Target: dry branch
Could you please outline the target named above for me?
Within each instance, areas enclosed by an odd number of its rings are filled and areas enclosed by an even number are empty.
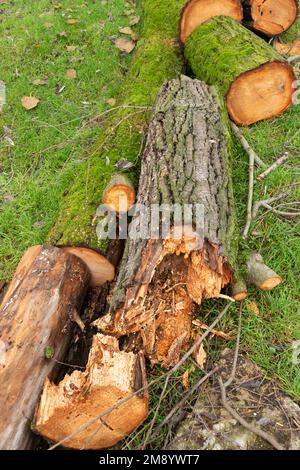
[[[272,172],[285,162],[287,161],[289,157],[289,153],[287,152],[275,162],[268,168],[262,173],[258,176],[257,175],[257,180],[261,180],[260,181],[264,179]]]
[[[253,284],[257,286],[259,289],[268,291],[274,288],[282,282],[282,278],[277,275],[274,271],[264,264],[262,256],[258,253],[252,253],[249,258],[247,263],[248,281]]]

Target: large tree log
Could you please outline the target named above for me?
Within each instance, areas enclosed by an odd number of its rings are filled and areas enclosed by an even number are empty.
[[[58,248],[37,246],[30,249],[24,254],[0,308],[0,337],[2,348],[0,376],[1,385],[0,396],[0,449],[24,449],[30,447],[33,435],[30,431],[30,424],[36,403],[42,390],[45,378],[54,371],[57,361],[62,360],[68,344],[73,316],[78,311],[84,298],[90,279],[90,272],[86,265],[77,257]]]
[[[180,29],[180,38],[183,43],[185,43],[189,35],[201,24],[211,18],[217,16],[229,16],[238,21],[242,21],[243,17],[243,12],[240,0],[189,0],[182,11],[179,25]]]
[[[197,78],[205,80],[209,84],[218,86],[226,98],[229,115],[238,125],[246,126],[258,121],[274,117],[282,113],[291,106],[294,89],[295,76],[292,67],[268,44],[238,23],[227,17],[218,17],[208,21],[196,29],[189,37],[186,43],[185,54]]]
[[[296,0],[242,0],[245,11],[245,19],[250,20],[249,24],[254,30],[259,31],[270,37],[281,34],[292,26],[297,17],[298,9]]]
[[[226,114],[219,102],[215,92],[202,82],[184,77],[165,84],[159,94],[150,126],[143,156],[138,197],[138,202],[144,209],[141,214],[134,215],[130,228],[131,236],[142,221],[147,233],[146,237],[137,239],[129,238],[114,292],[109,314],[94,323],[100,330],[119,336],[140,332],[144,350],[153,363],[160,362],[167,367],[176,363],[190,336],[190,327],[194,302],[200,304],[205,298],[219,298],[222,288],[232,280],[232,268],[236,255],[235,216],[230,171],[230,140]],[[154,239],[150,237],[150,213],[153,204],[167,205],[170,209],[172,218],[165,240],[161,233]],[[171,208],[175,203],[181,208],[186,204],[193,204],[189,222],[185,224],[181,233],[174,237],[177,222]],[[194,230],[197,218],[197,204],[202,206],[204,218],[201,232]]]

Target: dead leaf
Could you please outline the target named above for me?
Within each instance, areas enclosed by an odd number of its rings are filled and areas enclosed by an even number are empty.
[[[204,370],[206,362],[207,356],[207,355],[204,348],[203,343],[202,343],[199,348],[197,348],[193,355],[195,360],[201,369]]]
[[[36,79],[32,81],[32,84],[36,86],[42,86],[47,84],[48,83],[46,79]]]
[[[189,377],[189,370],[187,370],[183,373],[182,378],[182,383],[185,390],[188,390],[190,388]]]
[[[65,31],[61,31],[63,32],[59,32],[58,35],[58,36],[63,37],[67,37],[67,32]]]
[[[30,110],[36,107],[40,101],[38,98],[31,96],[23,96],[21,100],[22,105],[26,110]]]
[[[250,301],[252,302],[247,303],[247,310],[251,313],[258,317],[260,316],[260,311],[258,306],[256,302],[254,301]]]
[[[70,25],[74,25],[78,23],[79,20],[74,18],[70,18],[66,20],[66,23]]]
[[[126,38],[117,38],[114,43],[117,48],[123,52],[130,53],[132,52],[135,47],[135,42],[130,39]]]
[[[66,76],[67,78],[72,80],[76,78],[77,74],[77,73],[75,69],[68,69],[66,72]]]
[[[140,21],[140,17],[138,16],[134,16],[130,17],[129,21],[129,25],[132,26],[133,26],[139,23]]]
[[[113,105],[114,107],[116,103],[116,99],[114,98],[109,98],[106,102],[107,104],[113,107]]]
[[[66,48],[68,52],[74,52],[77,48],[77,46],[73,45],[67,45]]]
[[[229,341],[233,340],[235,339],[231,336],[227,334],[222,331],[213,329],[211,332],[212,336],[217,336]],[[197,320],[193,320],[193,325],[204,330],[208,330],[209,326],[204,323],[203,323],[199,320],[195,319]]]
[[[48,29],[53,27],[53,23],[47,22],[43,25],[47,28],[48,28]]]
[[[120,33],[125,34],[130,36],[134,34],[134,31],[129,27],[120,27],[119,30]]]

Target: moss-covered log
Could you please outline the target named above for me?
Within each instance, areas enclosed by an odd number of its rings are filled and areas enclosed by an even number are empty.
[[[243,12],[240,0],[189,0],[182,11],[179,25],[180,31],[180,38],[183,43],[185,43],[189,35],[201,24],[211,18],[217,16],[229,16],[237,21],[241,21],[243,18]]]
[[[196,29],[189,37],[186,43],[185,54],[197,78],[201,79],[212,85],[217,85],[226,98],[228,112],[231,118],[239,125],[244,126],[279,115],[291,106],[295,79],[292,67],[269,45],[264,41],[235,21],[227,17],[218,17],[208,21]]]
[[[289,29],[296,20],[298,9],[296,0],[242,0],[245,11],[245,19],[250,21],[247,23],[255,30],[261,32],[270,37],[280,34]]]
[[[153,106],[158,89],[164,81],[178,76],[183,71],[183,61],[178,40],[178,18],[186,0],[167,0],[163,2],[156,0],[144,0],[144,26],[141,34],[142,38],[138,43],[137,48],[122,89],[115,111],[105,115],[102,130],[89,158],[79,168],[76,180],[69,190],[62,203],[57,221],[49,235],[48,241],[53,244],[71,244],[83,243],[106,250],[107,242],[98,240],[96,233],[96,227],[93,222],[97,207],[101,204],[104,191],[112,176],[116,171],[115,164],[123,157],[135,165],[130,174],[132,182],[136,184],[139,168],[138,160],[143,140],[143,133],[149,117],[149,107]]]
[[[222,288],[232,281],[232,268],[235,263],[237,244],[235,213],[231,182],[230,137],[226,112],[215,92],[202,82],[183,77],[164,84],[159,94],[149,129],[143,157],[137,203],[144,209],[133,217],[124,256],[115,288],[109,314],[95,323],[104,332],[121,336],[140,331],[143,349],[153,363],[160,362],[167,368],[176,363],[183,348],[188,343],[194,302],[200,304],[205,298],[219,298]],[[159,230],[154,233],[151,229],[159,226],[152,216],[157,204],[162,211],[162,223]],[[185,205],[189,205],[188,219],[182,217]],[[143,235],[136,238],[132,237],[140,229]]]

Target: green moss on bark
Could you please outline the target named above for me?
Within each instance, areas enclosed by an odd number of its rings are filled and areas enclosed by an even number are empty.
[[[183,0],[166,1],[163,5],[167,16],[158,13],[159,7],[159,2],[148,0],[145,4],[145,12],[146,18],[142,35],[143,39],[139,41],[138,46],[127,76],[117,105],[122,107],[107,115],[98,140],[84,164],[80,167],[76,180],[70,189],[62,204],[58,219],[48,237],[48,242],[54,244],[83,243],[99,247],[105,251],[107,245],[107,241],[99,242],[96,235],[96,228],[92,223],[98,206],[102,203],[102,195],[111,177],[116,171],[115,165],[119,159],[124,158],[136,165],[130,173],[132,181],[136,182],[138,171],[138,159],[141,147],[144,129],[147,122],[158,90],[165,80],[171,79],[179,75],[183,69],[183,62],[178,40],[172,40],[177,33],[178,20],[180,7],[184,4]],[[150,20],[152,10],[156,12]],[[148,107],[148,109],[142,109],[137,107]]]
[[[218,86],[223,95],[226,95],[231,83],[241,74],[247,71],[255,68],[269,61],[278,60],[283,61],[282,56],[263,40],[231,18],[227,17],[215,17],[201,25],[190,35],[186,43],[185,50],[185,55],[190,64],[193,71],[198,78],[205,81],[209,84]]]

